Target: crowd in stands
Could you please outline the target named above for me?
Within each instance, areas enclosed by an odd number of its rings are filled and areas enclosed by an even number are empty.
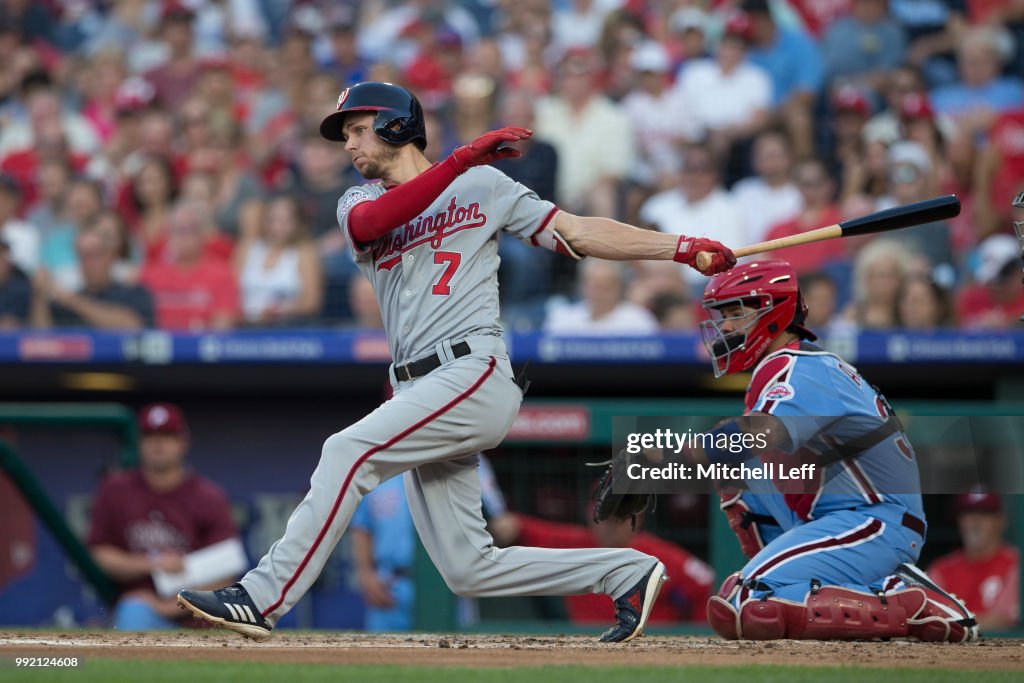
[[[366,79],[398,82],[415,91],[426,109],[430,158],[436,159],[500,124],[534,128],[521,159],[502,161],[501,169],[568,211],[612,217],[650,229],[708,236],[734,247],[803,231],[939,194],[956,193],[964,204],[959,218],[882,237],[828,242],[775,254],[792,261],[803,279],[818,327],[1008,329],[1024,311],[1019,245],[1013,236],[1011,198],[1024,188],[1024,0],[274,0],[5,0],[0,7],[0,284],[0,328],[84,326],[113,329],[225,330],[248,326],[381,325],[368,286],[354,266],[336,222],[336,202],[347,187],[363,182],[342,149],[316,132],[344,87]],[[505,317],[512,329],[546,329],[559,333],[649,333],[662,329],[693,329],[704,278],[667,264],[577,265],[503,236],[500,280]]]

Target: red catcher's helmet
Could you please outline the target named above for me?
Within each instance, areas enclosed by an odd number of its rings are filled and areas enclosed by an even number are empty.
[[[344,89],[338,99],[336,112],[329,115],[321,122],[320,133],[325,139],[344,142],[343,127],[346,114],[354,111],[377,112],[372,126],[379,139],[392,144],[399,145],[412,142],[422,151],[427,143],[423,110],[415,96],[405,88],[394,84],[382,82],[363,82]]]
[[[804,339],[814,340],[818,337],[802,326],[808,311],[801,297],[796,273],[790,264],[781,260],[769,260],[744,264],[713,277],[706,287],[703,305],[711,318],[700,323],[703,342],[711,357],[716,378],[727,374],[744,371],[755,365],[765,353],[771,343],[790,327]]]

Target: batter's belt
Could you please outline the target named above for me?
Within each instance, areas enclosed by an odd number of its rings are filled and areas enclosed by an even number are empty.
[[[435,354],[395,367],[394,371],[398,381],[407,381],[421,377],[440,367],[444,362],[436,352]],[[459,358],[471,354],[471,347],[465,340],[451,344],[452,358]]]

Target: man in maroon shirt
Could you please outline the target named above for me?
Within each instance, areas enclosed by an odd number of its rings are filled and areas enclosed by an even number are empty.
[[[202,64],[194,53],[194,35],[193,22],[195,15],[184,3],[177,0],[171,0],[165,4],[161,14],[160,35],[169,52],[168,60],[158,67],[150,70],[144,74],[145,79],[154,86],[158,100],[163,107],[171,111],[179,109],[195,86],[202,72]]]
[[[226,495],[218,486],[191,471],[184,463],[189,444],[187,425],[181,409],[171,404],[157,403],[145,406],[139,414],[140,441],[138,469],[114,472],[102,482],[93,503],[91,526],[87,542],[95,560],[119,585],[121,593],[113,615],[113,627],[130,631],[174,628],[185,614],[177,606],[174,597],[160,598],[151,577],[154,571],[176,573],[184,570],[184,556],[188,553],[238,536]]]

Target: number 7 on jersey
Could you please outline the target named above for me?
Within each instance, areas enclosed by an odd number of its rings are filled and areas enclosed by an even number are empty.
[[[449,295],[451,291],[449,284],[453,277],[461,262],[461,253],[455,252],[438,251],[434,253],[434,263],[438,265],[447,264],[443,272],[437,282],[432,286],[432,294],[436,295],[445,296]]]

